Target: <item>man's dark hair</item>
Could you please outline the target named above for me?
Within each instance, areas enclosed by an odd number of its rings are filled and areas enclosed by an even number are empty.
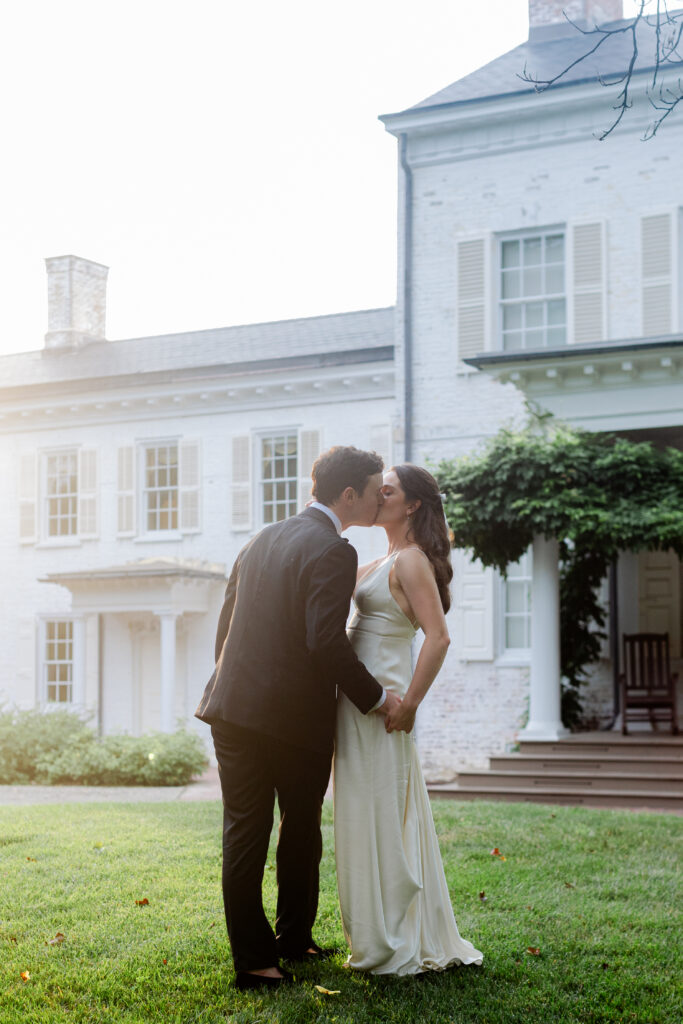
[[[350,486],[360,495],[364,492],[369,477],[381,472],[384,467],[383,459],[377,453],[360,450],[352,446],[335,446],[320,455],[313,465],[311,473],[313,482],[312,493],[315,499],[327,506],[337,500],[344,490]]]

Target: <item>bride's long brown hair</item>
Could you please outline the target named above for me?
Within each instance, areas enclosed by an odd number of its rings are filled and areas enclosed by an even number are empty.
[[[450,560],[450,544],[439,487],[433,476],[425,469],[409,462],[392,467],[396,473],[407,502],[420,501],[420,505],[411,516],[409,538],[422,549],[429,559],[434,569],[436,582],[444,612],[449,610],[451,602],[449,585],[453,577],[453,572]]]

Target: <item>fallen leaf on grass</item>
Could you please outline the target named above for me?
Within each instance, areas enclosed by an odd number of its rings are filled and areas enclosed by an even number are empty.
[[[21,979],[25,982],[29,980],[30,978],[30,973],[27,969],[26,971],[22,971],[20,975]]]
[[[502,854],[499,856],[499,860],[502,861],[506,861],[507,858],[503,855]]]
[[[500,851],[498,847],[495,847],[490,851],[492,856],[500,856]]]
[[[316,990],[323,994],[330,995],[334,995],[341,994],[341,990],[330,990],[320,985],[314,985]]]
[[[609,968],[609,963],[607,962],[603,962],[601,966],[603,970],[605,970]]]
[[[487,898],[484,890],[483,890],[479,892],[479,898],[481,902],[486,902]]]
[[[532,955],[536,956],[540,955],[540,947],[527,947],[527,952]]]
[[[65,940],[65,936],[62,932],[58,932],[53,939],[49,940],[50,941],[45,943],[48,945],[61,945]]]
[[[135,904],[138,906],[144,906],[149,905],[149,901],[146,897],[140,900],[135,900]]]
[[[165,957],[162,961],[163,964],[166,965],[167,965],[167,960]]]
[[[28,856],[27,855],[26,860],[29,862],[37,862],[35,858]]]
[[[571,889],[575,888],[575,885],[572,883],[568,882],[564,882],[565,887]]]
[[[215,921],[210,924],[209,929],[211,929],[215,927],[216,926],[216,922]]]

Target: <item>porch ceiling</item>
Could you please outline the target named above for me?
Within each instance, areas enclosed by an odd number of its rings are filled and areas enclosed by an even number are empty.
[[[661,338],[565,346],[561,348],[512,352],[485,353],[465,360],[467,364],[483,371],[504,383],[513,383],[530,399],[563,421],[595,431],[631,431],[665,427],[674,428],[683,425],[683,336],[668,336]]]

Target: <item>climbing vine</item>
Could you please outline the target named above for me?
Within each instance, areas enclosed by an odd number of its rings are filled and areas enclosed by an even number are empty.
[[[581,711],[579,687],[587,681],[587,668],[599,659],[606,615],[598,599],[598,588],[620,551],[672,549],[683,558],[683,452],[670,448],[661,450],[648,443],[571,428],[545,415],[533,416],[528,426],[520,432],[505,428],[472,455],[440,463],[435,472],[445,496],[445,509],[455,546],[469,549],[485,566],[492,566],[505,574],[508,566],[521,558],[537,534],[560,540],[561,663],[563,678],[563,717],[566,725],[576,725]]]

